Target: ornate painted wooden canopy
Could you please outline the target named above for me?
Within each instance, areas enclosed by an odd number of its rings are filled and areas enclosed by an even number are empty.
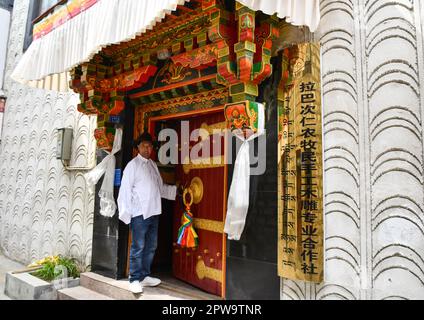
[[[86,114],[98,114],[98,126],[96,137],[100,148],[110,149],[113,138],[113,129],[107,127],[112,117],[120,114],[125,107],[124,97],[128,97],[138,104],[157,103],[166,100],[196,95],[203,92],[227,87],[229,98],[227,102],[239,103],[251,106],[258,95],[258,85],[272,73],[271,52],[273,41],[279,37],[278,18],[255,12],[237,2],[213,0],[191,0],[168,15],[152,29],[130,41],[106,47],[89,62],[78,66],[72,72],[71,89],[80,94],[81,102],[77,110]]]

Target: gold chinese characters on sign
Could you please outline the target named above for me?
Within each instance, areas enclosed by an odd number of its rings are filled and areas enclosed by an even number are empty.
[[[288,279],[309,281],[318,283],[323,281],[323,193],[322,132],[320,74],[320,48],[318,44],[312,43],[304,43],[283,50],[283,73],[278,95],[279,104],[278,121],[279,125],[278,162],[279,173],[278,186],[279,191],[278,220],[278,271],[280,276]]]

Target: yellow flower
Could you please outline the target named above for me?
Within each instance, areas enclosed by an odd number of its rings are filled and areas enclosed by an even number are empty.
[[[54,256],[47,256],[39,260],[34,262],[27,266],[30,267],[35,267],[40,266],[48,262],[56,264],[58,264],[60,257],[61,256],[58,255]]]

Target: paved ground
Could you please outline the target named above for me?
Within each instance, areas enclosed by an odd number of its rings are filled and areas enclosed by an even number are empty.
[[[21,264],[11,260],[5,257],[0,253],[0,300],[11,300],[4,293],[5,280],[5,276],[7,272],[11,271],[20,270],[25,268],[25,266]]]

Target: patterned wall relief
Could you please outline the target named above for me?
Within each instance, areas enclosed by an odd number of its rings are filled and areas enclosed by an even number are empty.
[[[95,156],[95,142],[93,135],[97,119],[80,114],[76,109],[78,95],[61,93],[30,88],[13,82],[9,76],[21,56],[29,1],[25,0],[17,0],[13,13],[7,60],[5,86],[8,98],[6,107],[2,140],[0,146],[0,249],[7,256],[24,264],[49,254],[67,254],[77,257],[88,266],[91,260],[91,249],[94,203],[94,194],[88,191],[82,172],[68,171],[64,169],[60,161],[56,159],[57,127],[74,127],[74,138],[71,165],[81,167],[91,163]]]
[[[325,282],[319,285],[282,279],[281,299],[424,299],[424,257],[423,170],[424,154],[423,143],[424,87],[423,22],[424,2],[419,0],[321,0],[322,23],[318,33],[322,46],[322,70],[324,123],[325,247]]]

